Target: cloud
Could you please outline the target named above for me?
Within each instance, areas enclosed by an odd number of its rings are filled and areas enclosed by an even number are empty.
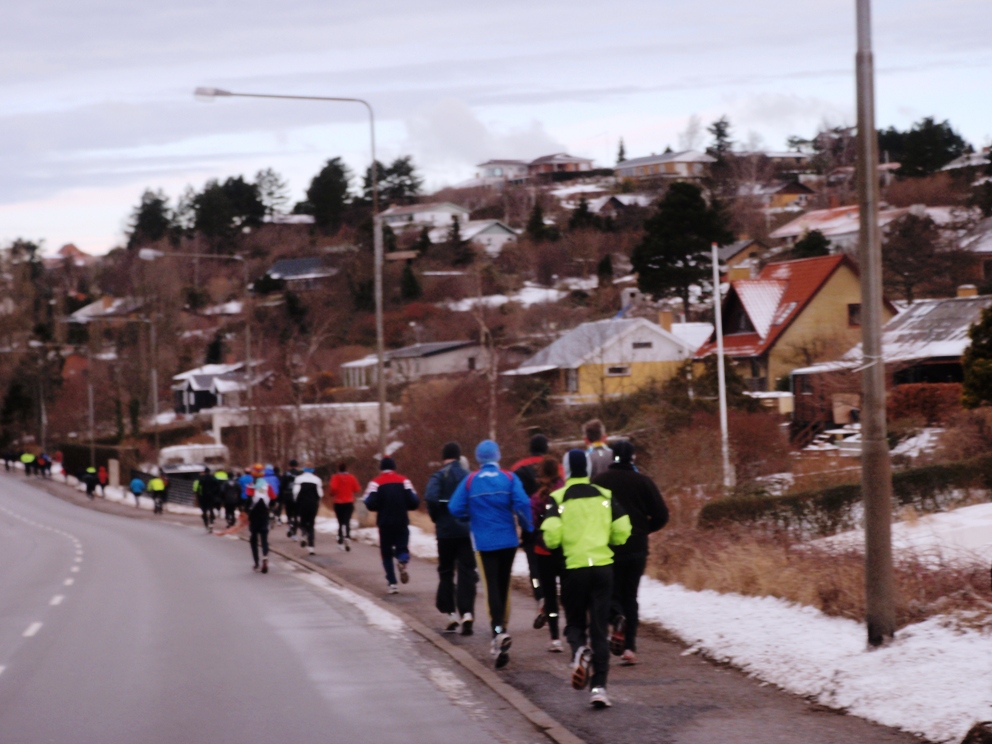
[[[524,128],[499,131],[484,124],[468,105],[461,101],[449,98],[422,108],[406,122],[409,148],[421,162],[433,164],[440,168],[455,166],[472,166],[491,158],[514,158],[530,160],[540,155],[566,150],[564,146],[547,132],[539,121],[532,121]]]

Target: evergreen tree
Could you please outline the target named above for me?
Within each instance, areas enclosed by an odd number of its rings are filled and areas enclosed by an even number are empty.
[[[420,195],[423,184],[423,180],[418,176],[411,155],[396,158],[388,167],[377,161],[375,165],[378,182],[380,210],[392,204],[411,204]],[[372,165],[366,171],[363,182],[363,192],[365,199],[371,201],[372,197]]]
[[[141,245],[157,241],[168,236],[174,225],[173,218],[168,205],[168,199],[162,191],[156,191],[146,190],[142,195],[139,205],[132,212],[127,247],[132,249]]]
[[[889,161],[901,163],[897,174],[906,177],[923,177],[939,171],[943,166],[972,149],[965,141],[951,126],[948,121],[936,122],[933,117],[927,117],[917,122],[909,131],[901,132],[892,127],[878,132],[879,152],[888,153]]]
[[[979,321],[970,328],[971,345],[965,352],[962,361],[964,372],[962,392],[962,405],[967,408],[974,408],[985,405],[992,405],[992,308],[985,308]]]
[[[260,225],[266,210],[259,197],[257,187],[239,177],[229,178],[222,184],[215,180],[208,181],[203,190],[192,198],[193,228],[217,243],[231,240],[242,228]]]
[[[671,185],[658,205],[656,213],[645,221],[643,239],[635,248],[631,258],[641,291],[653,295],[656,299],[677,297],[682,300],[685,313],[689,314],[689,294],[691,285],[705,285],[711,278],[711,244],[726,245],[733,241],[733,236],[727,228],[725,217],[719,208],[706,203],[698,186],[680,181]]]
[[[713,142],[711,146],[707,148],[706,152],[720,162],[723,162],[726,156],[731,152],[733,144],[730,136],[731,126],[728,117],[724,115],[710,125],[706,130],[713,136]]]
[[[598,228],[602,225],[599,217],[591,212],[587,201],[583,195],[577,207],[572,213],[569,220],[569,230]]]
[[[525,229],[527,235],[536,242],[540,242],[544,240],[546,235],[546,226],[544,222],[543,211],[539,202],[535,201],[534,205],[529,216]]]
[[[460,230],[460,222],[456,214],[454,215],[448,231],[446,242],[448,247],[452,253],[454,263],[460,265],[469,263],[473,260],[474,255],[468,242],[462,238]]]
[[[218,332],[207,347],[204,364],[219,364],[223,362],[223,338],[222,334]]]
[[[430,251],[432,244],[430,237],[430,228],[425,225],[421,230],[416,241],[412,246],[414,250],[418,251],[421,256],[425,255]]]
[[[613,270],[611,254],[605,254],[597,265],[597,275],[602,279],[610,279],[613,275]]]
[[[619,144],[616,163],[618,165],[626,161],[625,148],[624,143],[621,137]]]
[[[826,256],[830,254],[830,241],[818,230],[810,230],[793,246],[792,257],[796,259],[800,259]]]
[[[941,239],[940,230],[930,217],[907,214],[890,226],[882,246],[883,279],[887,290],[898,292],[908,302],[914,301],[916,287],[941,272],[950,255],[941,251],[940,245]]]
[[[416,300],[420,298],[422,294],[421,286],[413,270],[411,261],[407,261],[404,267],[401,277],[401,296],[403,300],[410,301]]]
[[[329,160],[314,178],[306,192],[307,202],[296,206],[301,211],[305,210],[314,216],[315,225],[326,233],[332,234],[337,232],[341,226],[347,205],[350,174],[348,169],[338,156]]]

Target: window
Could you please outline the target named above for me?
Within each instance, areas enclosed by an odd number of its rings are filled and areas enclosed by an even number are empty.
[[[566,369],[566,391],[569,393],[574,393],[578,391],[578,371],[575,369]]]
[[[359,419],[355,421],[355,429],[357,434],[366,434],[368,429],[366,420]]]
[[[847,305],[848,317],[848,325],[851,327],[861,327],[861,303],[853,303]]]
[[[608,366],[606,370],[606,376],[610,377],[621,376],[630,376],[631,373],[629,365],[619,365],[617,366]]]
[[[632,343],[634,349],[649,349],[653,347],[653,342],[647,341],[636,341]]]
[[[468,369],[473,372],[476,368],[476,357],[469,357],[467,361],[468,363]]]

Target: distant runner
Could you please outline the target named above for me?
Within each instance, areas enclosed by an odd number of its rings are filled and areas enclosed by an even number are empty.
[[[315,475],[313,467],[305,467],[304,472],[295,478],[292,489],[292,496],[295,502],[301,533],[300,548],[307,547],[310,555],[315,554],[314,540],[315,536],[315,521],[323,494],[323,487],[320,478]]]
[[[380,552],[390,595],[398,593],[394,562],[394,558],[398,562],[400,581],[405,584],[410,580],[406,569],[410,558],[408,547],[409,541],[409,521],[408,512],[417,508],[419,499],[409,479],[395,472],[396,464],[392,458],[386,457],[380,461],[381,474],[369,482],[363,501],[369,510],[377,513],[377,523],[380,541]]]
[[[355,497],[361,493],[361,487],[356,477],[347,471],[347,463],[341,462],[338,468],[338,472],[331,477],[329,485],[329,491],[333,499],[334,509],[338,524],[338,533],[337,540],[340,550],[350,551],[350,523],[354,508]]]

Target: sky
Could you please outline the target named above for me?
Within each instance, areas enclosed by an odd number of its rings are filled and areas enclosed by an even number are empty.
[[[272,167],[289,182],[295,202],[328,158],[340,156],[357,175],[371,160],[365,109],[353,104],[222,99],[207,103],[193,99],[195,86],[213,86],[241,92],[362,97],[374,105],[379,160],[411,154],[430,191],[473,177],[476,164],[492,157],[530,158],[563,150],[612,166],[622,137],[628,158],[707,143],[706,125],[726,114],[739,147],[782,149],[789,134],[810,136],[823,124],[854,124],[854,0],[611,0],[500,0],[402,0],[286,0],[276,3],[194,0],[142,3],[113,0],[36,0],[6,5],[0,43],[0,246],[18,237],[42,241],[48,253],[71,241],[90,253],[103,253],[124,241],[129,216],[145,188],[162,189],[174,200],[186,187]],[[992,5],[988,0],[873,0],[877,125],[905,128],[926,115],[946,119],[975,147],[988,145],[992,134],[992,46],[988,42]]]

